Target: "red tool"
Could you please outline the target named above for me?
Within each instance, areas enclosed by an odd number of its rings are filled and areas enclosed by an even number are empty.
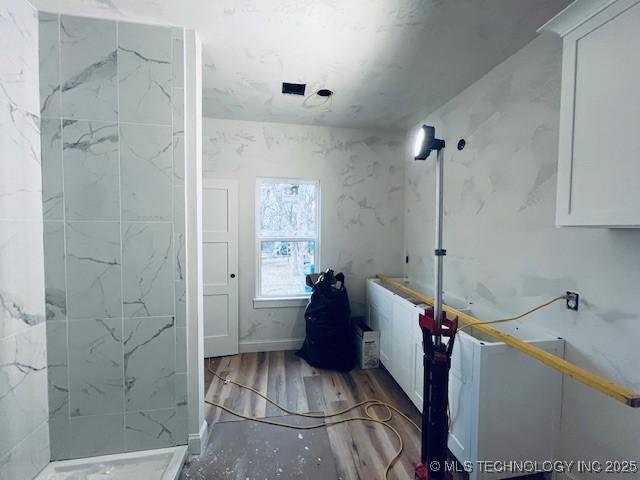
[[[422,426],[422,440],[421,463],[416,467],[415,474],[416,480],[447,480],[452,479],[452,474],[447,469],[447,462],[448,414],[447,410],[448,398],[448,376],[451,364],[451,356],[458,324],[458,318],[448,319],[443,311],[440,322],[435,322],[433,309],[427,309],[424,314],[419,316],[419,324],[423,334],[423,358],[424,372]],[[442,342],[434,343],[434,336],[445,337],[449,339],[447,343]]]

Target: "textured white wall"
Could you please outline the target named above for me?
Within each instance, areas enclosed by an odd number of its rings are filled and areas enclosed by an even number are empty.
[[[345,273],[353,312],[363,311],[365,278],[383,272],[394,274],[402,270],[403,232],[403,198],[404,166],[403,161],[404,137],[402,133],[285,124],[206,119],[204,123],[203,146],[204,151],[203,168],[205,177],[234,178],[239,180],[240,213],[239,236],[239,292],[240,340],[242,344],[267,343],[304,338],[303,308],[253,309],[252,301],[255,295],[254,193],[256,177],[261,176],[311,178],[320,180],[322,197],[321,268],[331,267]]]
[[[560,86],[561,41],[554,37],[539,37],[425,119],[449,143],[445,155],[445,246],[449,252],[445,262],[445,291],[474,303],[473,308],[482,320],[517,313],[570,289],[581,294],[581,311],[571,313],[559,302],[525,320],[567,340],[566,359],[640,391],[637,342],[640,337],[640,316],[635,305],[640,269],[640,231],[554,227]],[[559,453],[565,459],[638,459],[640,455],[640,413],[571,380],[565,378]],[[406,161],[406,201],[405,234],[409,277],[426,285],[431,285],[433,237],[433,161]],[[459,152],[455,146],[460,137],[467,139],[467,147]],[[412,144],[414,130],[408,134],[407,145]],[[616,478],[639,478],[635,474]],[[576,478],[593,478],[580,473]]]

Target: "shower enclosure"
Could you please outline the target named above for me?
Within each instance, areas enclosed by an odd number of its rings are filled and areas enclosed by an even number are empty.
[[[0,420],[0,480],[42,478],[86,478],[109,471],[112,478],[148,467],[138,478],[175,478],[184,459],[188,440],[185,227],[185,57],[183,28],[38,12],[25,0],[4,0],[0,9],[0,36],[2,43],[0,70]]]

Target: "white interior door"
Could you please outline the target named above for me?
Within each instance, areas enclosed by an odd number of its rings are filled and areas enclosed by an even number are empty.
[[[203,262],[204,352],[206,358],[234,354],[238,353],[238,187],[237,180],[203,178]]]

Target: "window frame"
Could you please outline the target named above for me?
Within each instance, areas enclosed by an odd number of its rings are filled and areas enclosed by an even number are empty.
[[[254,308],[281,307],[297,307],[305,305],[311,293],[279,295],[266,295],[262,293],[261,242],[315,242],[314,263],[316,272],[321,271],[321,187],[319,179],[291,177],[257,177],[254,191],[255,199],[255,206],[254,237],[255,243],[256,267]],[[303,236],[294,237],[276,236],[262,236],[260,232],[261,226],[260,189],[261,185],[270,183],[285,183],[315,185],[316,191],[316,208],[315,237]]]

